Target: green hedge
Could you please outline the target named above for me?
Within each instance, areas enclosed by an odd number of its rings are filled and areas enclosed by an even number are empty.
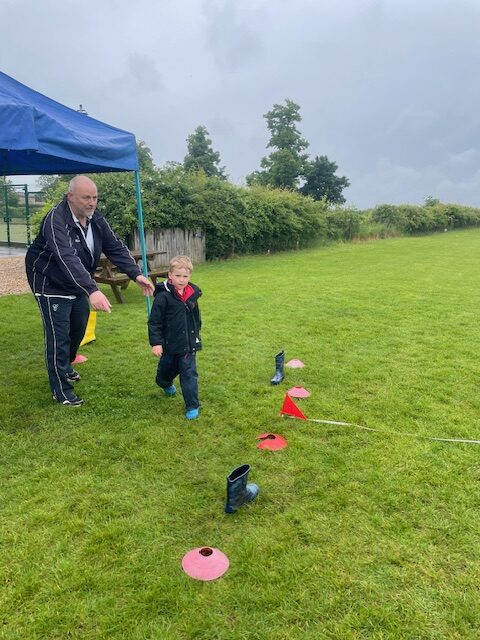
[[[406,234],[423,233],[470,226],[480,225],[480,209],[456,204],[445,204],[429,199],[425,205],[411,205],[407,204],[397,205],[379,205],[370,212],[371,218],[374,222],[381,223],[389,227],[395,228],[400,232]]]
[[[171,165],[163,169],[147,172],[141,178],[142,205],[145,229],[174,228],[194,229],[201,228],[205,230],[207,259],[225,258],[235,254],[276,251],[307,246],[316,240],[332,237],[349,239],[351,231],[351,221],[337,221],[333,236],[327,226],[332,223],[332,214],[325,203],[318,202],[291,191],[259,187],[248,188],[237,186],[215,177],[208,177],[203,173],[187,173],[181,166]],[[127,240],[132,227],[137,224],[137,211],[134,180],[131,174],[103,174],[92,176],[97,184],[99,193],[99,207],[117,234]],[[40,215],[35,216],[33,223],[37,232],[42,218],[52,205],[62,198],[68,187],[67,180],[59,180],[48,194],[48,203]]]
[[[171,164],[160,170],[154,169],[143,172],[141,178],[144,225],[146,229],[163,228],[204,229],[206,238],[206,259],[218,259],[240,254],[284,250],[305,247],[317,241],[347,241],[373,233],[375,237],[384,237],[394,233],[407,234],[424,233],[480,224],[480,210],[460,205],[444,204],[429,198],[425,205],[380,205],[371,210],[360,212],[354,208],[343,207],[329,208],[324,201],[315,201],[296,192],[259,186],[251,187],[238,186],[215,177],[208,177],[203,173],[188,173],[179,165]],[[127,241],[132,228],[137,224],[137,212],[134,177],[130,173],[92,175],[99,189],[99,206],[116,232]],[[40,214],[35,214],[31,219],[33,232],[37,231],[42,217],[67,191],[69,179],[58,179],[47,195],[48,202]]]

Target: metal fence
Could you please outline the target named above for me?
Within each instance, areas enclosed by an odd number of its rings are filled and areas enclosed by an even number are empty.
[[[31,243],[30,217],[36,212],[44,206],[44,194],[40,191],[29,191],[27,184],[14,184],[6,183],[1,185],[0,200],[0,245],[15,246],[29,246]]]

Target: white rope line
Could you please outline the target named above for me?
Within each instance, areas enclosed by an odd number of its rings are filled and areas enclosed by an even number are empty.
[[[307,421],[323,424],[341,426],[355,427],[360,429],[389,435],[413,437],[434,441],[447,442],[463,443],[476,444],[480,444],[480,440],[475,440],[456,438],[446,438],[423,436],[418,434],[402,433],[371,428],[361,425],[353,423],[344,422],[327,420],[313,419],[306,418]],[[294,416],[286,416],[289,417],[294,418]]]

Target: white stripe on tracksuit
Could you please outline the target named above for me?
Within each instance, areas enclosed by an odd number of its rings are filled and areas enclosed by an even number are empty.
[[[46,299],[48,303],[48,319],[45,315],[39,299],[39,295],[37,293],[36,297],[42,319],[44,330],[44,354],[47,371],[51,371],[49,364],[48,352],[49,340],[47,340],[47,322],[50,329],[50,333],[53,337],[53,351],[54,357],[52,358],[54,365],[54,375],[58,382],[58,387],[61,393],[61,398],[56,399],[60,401],[66,400],[67,398],[63,390],[62,380],[58,370],[57,353],[57,339],[55,329],[55,325],[52,317],[51,298],[56,297],[64,297],[62,296],[41,296]]]

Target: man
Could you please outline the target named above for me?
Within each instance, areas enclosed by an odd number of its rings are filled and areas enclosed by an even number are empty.
[[[85,332],[89,315],[89,303],[94,310],[110,313],[111,305],[108,299],[98,288],[93,276],[102,252],[124,273],[137,283],[146,295],[153,295],[154,286],[142,273],[126,246],[114,233],[105,219],[97,210],[97,189],[95,183],[87,176],[77,176],[71,180],[66,197],[44,217],[39,234],[26,253],[26,269],[29,285],[36,298],[42,317],[44,328],[46,362],[51,390],[55,401],[68,406],[79,406],[84,403],[74,392],[72,383],[81,378],[71,367]]]

